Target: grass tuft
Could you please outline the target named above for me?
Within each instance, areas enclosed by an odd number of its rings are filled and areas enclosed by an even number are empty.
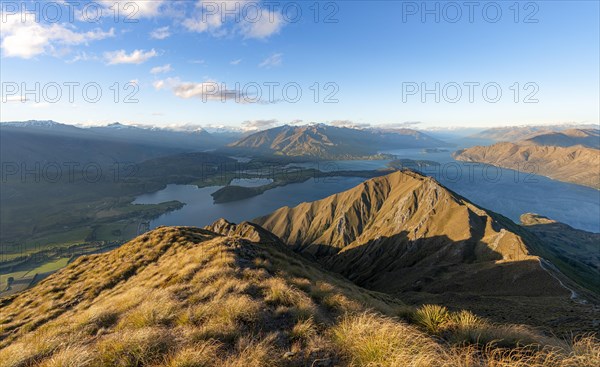
[[[413,317],[414,321],[420,326],[426,329],[430,333],[436,335],[440,334],[444,325],[448,322],[449,318],[449,313],[446,307],[437,305],[423,305],[414,312]]]
[[[167,353],[173,345],[173,338],[165,329],[149,328],[119,332],[109,335],[101,340],[97,345],[99,357],[99,361],[103,365],[108,366],[129,367],[146,366],[159,361],[162,355]]]

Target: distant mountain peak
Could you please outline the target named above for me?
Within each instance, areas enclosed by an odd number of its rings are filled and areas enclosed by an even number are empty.
[[[239,140],[229,145],[230,149],[251,154],[267,154],[296,157],[305,156],[323,159],[350,159],[358,157],[376,156],[380,150],[391,149],[437,147],[446,145],[446,143],[420,132],[408,129],[397,130],[359,129],[340,127],[319,123],[312,125],[302,125],[296,126],[284,125],[254,133]]]
[[[126,129],[135,128],[139,128],[139,127],[131,125],[126,125],[119,122],[115,122],[107,125],[106,126],[107,128],[118,129]]]

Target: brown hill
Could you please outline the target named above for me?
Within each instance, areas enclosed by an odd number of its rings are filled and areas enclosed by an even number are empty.
[[[564,132],[564,131],[580,129],[585,130],[597,130],[597,125],[590,124],[572,125],[560,124],[562,125],[541,125],[519,126],[511,126],[486,129],[471,136],[472,138],[487,139],[499,142],[514,142],[521,141],[540,135],[551,134],[555,132]]]
[[[283,246],[275,236],[252,224],[234,225],[221,220],[210,227],[230,235],[225,236],[205,229],[164,227],[145,234],[109,253],[83,257],[29,290],[9,298],[0,299],[0,366],[292,366],[310,366],[316,359],[348,366],[347,356],[329,335],[335,330],[338,317],[351,314],[358,315],[370,308],[393,314],[407,307],[390,297],[361,289],[338,276],[320,270]],[[418,342],[433,348],[435,342],[412,326],[392,321],[372,312],[364,320],[390,325],[415,337]],[[421,353],[415,353],[415,358],[428,352],[424,347]]]
[[[593,292],[587,292],[586,297],[591,297],[600,303],[600,234],[576,229],[570,226],[536,214],[527,213],[521,216],[520,221],[527,229],[541,239],[543,245],[540,249],[540,255],[549,260],[564,273]]]
[[[523,143],[529,143],[537,145],[550,146],[569,147],[579,145],[591,148],[600,149],[600,130],[596,129],[570,129],[558,132],[541,133],[543,134],[536,135],[523,141]]]
[[[600,188],[600,150],[581,146],[564,147],[552,146],[540,146],[529,143],[499,143],[489,146],[478,146],[455,152],[454,156],[456,160],[471,162],[478,162],[515,170],[547,176],[554,179],[578,184],[596,188]]]
[[[537,238],[502,216],[483,210],[429,178],[407,171],[369,180],[352,189],[316,202],[301,204],[294,208],[284,207],[269,215],[254,221],[278,236],[295,250],[309,256],[365,288],[397,295],[406,300],[417,302],[437,301],[512,318],[543,325],[558,317],[554,309],[546,307],[543,303],[565,310],[570,309],[569,293],[554,276],[542,268],[539,257],[532,254],[531,249],[539,245]]]
[[[380,149],[419,148],[441,146],[445,143],[418,131],[407,129],[387,130],[365,129],[359,129],[336,127],[323,124],[301,126],[282,126],[255,133],[229,145],[228,149],[242,153],[274,155],[292,157],[305,156],[326,159],[339,159],[344,158],[349,159],[376,155]]]
[[[268,367],[283,366],[420,366],[435,367],[472,366],[484,367],[516,365],[560,367],[578,365],[594,366],[598,360],[600,345],[592,338],[577,339],[572,345],[547,337],[521,326],[495,325],[464,311],[455,313],[439,306],[429,306],[413,311],[389,296],[360,288],[337,275],[331,274],[293,253],[264,230],[247,222],[240,225],[219,221],[210,227],[226,235],[203,229],[176,227],[164,227],[145,234],[109,253],[83,257],[29,290],[9,298],[0,299],[0,366],[91,366],[170,366]],[[405,315],[415,326],[393,316]],[[268,236],[268,243],[249,241]],[[535,349],[517,346],[537,342]]]

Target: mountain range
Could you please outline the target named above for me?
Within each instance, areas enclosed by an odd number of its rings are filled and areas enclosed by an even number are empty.
[[[307,157],[327,159],[350,159],[376,156],[379,151],[387,149],[420,148],[446,146],[447,144],[424,133],[409,129],[360,129],[330,126],[323,124],[295,126],[286,125],[254,133],[234,143],[228,145],[227,149],[242,154],[259,154],[271,156],[300,157]]]
[[[211,133],[204,129],[190,126],[162,128],[126,125],[117,122],[104,126],[79,127],[51,121],[6,122],[0,123],[3,159],[8,161],[43,162],[67,162],[74,157],[78,157],[78,162],[108,164],[118,161],[137,162],[149,159],[181,153],[213,150],[226,155],[236,154],[274,158],[283,157],[288,159],[303,158],[333,159],[382,158],[377,152],[388,149],[421,148],[448,146],[444,142],[419,131],[408,129],[361,129],[337,127],[320,124],[297,126],[282,126],[254,133],[244,137],[238,132],[216,130]]]
[[[536,145],[545,146],[572,147],[571,146],[580,145],[591,148],[600,149],[600,129],[569,129],[564,131],[550,132],[536,135],[524,140],[524,143],[528,143]]]
[[[67,163],[73,162],[78,164],[80,168],[91,163],[107,166],[119,162],[138,162],[161,156],[174,154],[182,152],[181,148],[170,146],[159,146],[137,142],[131,142],[121,139],[107,139],[88,130],[68,125],[57,124],[27,127],[16,127],[9,125],[0,124],[0,152],[3,162],[32,167],[36,164],[44,165],[57,162],[60,166]]]
[[[185,152],[210,150],[226,144],[232,141],[231,137],[218,134],[211,134],[202,129],[178,129],[141,127],[114,123],[106,126],[86,127],[79,127],[51,121],[40,121],[34,120],[21,122],[0,122],[0,131],[2,139],[2,161],[35,162],[71,162],[75,156],[78,162],[94,162],[102,164],[117,162],[139,162],[151,158]]]
[[[600,133],[598,129],[573,129],[560,132],[554,132],[535,135],[526,139],[515,143],[503,142],[488,146],[477,146],[455,152],[454,156],[456,160],[471,162],[478,162],[545,176],[555,179],[600,189]]]
[[[470,136],[471,138],[482,139],[486,139],[499,142],[515,142],[525,140],[541,134],[549,134],[571,130],[581,129],[585,130],[594,129],[598,129],[598,125],[590,124],[557,124],[555,125],[540,125],[518,126],[511,126],[486,129]]]

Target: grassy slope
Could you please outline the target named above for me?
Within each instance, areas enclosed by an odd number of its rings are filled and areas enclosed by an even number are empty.
[[[255,242],[236,236],[222,236],[207,230],[184,228],[162,228],[146,234],[107,254],[84,257],[24,293],[0,301],[0,366],[268,366],[309,366],[314,365],[363,366],[594,366],[599,360],[599,346],[590,338],[578,340],[575,344],[544,338],[523,328],[489,324],[467,313],[447,314],[443,308],[431,307],[412,312],[391,297],[362,289],[337,276],[324,271],[292,253],[270,236],[254,235],[253,228],[234,231],[259,240]],[[516,348],[517,343],[544,343],[537,348]],[[394,316],[409,316],[418,325],[411,325]],[[496,347],[483,345],[493,339],[497,339]]]
[[[295,250],[320,262],[328,268],[339,272],[354,282],[366,288],[397,295],[416,304],[431,302],[445,303],[458,308],[468,308],[483,316],[491,317],[498,321],[509,320],[547,328],[560,333],[575,330],[593,330],[597,313],[592,307],[579,305],[569,299],[570,292],[541,267],[535,250],[540,247],[538,239],[503,216],[481,209],[433,180],[412,172],[399,172],[386,176],[370,180],[352,189],[312,203],[304,203],[292,208],[284,207],[267,216],[254,220],[260,225],[276,234]]]

